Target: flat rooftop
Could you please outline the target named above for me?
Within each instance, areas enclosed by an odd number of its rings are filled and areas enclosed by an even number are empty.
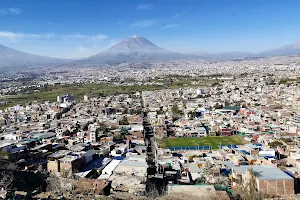
[[[251,168],[256,172],[258,173],[257,178],[261,180],[287,180],[294,179],[288,175],[277,167],[262,165],[257,165],[255,166],[245,166],[233,167],[233,170],[238,173],[241,174],[246,174],[247,169],[251,169]]]
[[[60,159],[60,161],[65,162],[71,162],[79,158],[78,156],[66,155],[66,156]]]
[[[146,162],[133,161],[129,160],[128,160],[122,160],[124,161],[120,162],[119,166],[125,166],[140,167],[146,167],[147,169],[148,165]]]
[[[58,159],[63,157],[71,153],[71,151],[67,150],[61,150],[59,151],[48,156],[48,157],[53,158],[57,158]]]

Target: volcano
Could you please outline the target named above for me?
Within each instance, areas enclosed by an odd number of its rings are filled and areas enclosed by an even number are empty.
[[[125,39],[117,44],[105,51],[108,52],[137,52],[141,51],[148,52],[159,52],[157,51],[167,52],[167,50],[165,50],[159,47],[153,43],[143,37],[139,36],[132,36]]]
[[[166,60],[185,59],[189,59],[196,58],[196,56],[187,55],[166,50],[160,47],[143,37],[139,36],[132,36],[123,40],[105,51],[90,57],[84,59],[84,61],[97,64],[104,63],[121,63],[128,62],[143,61]]]

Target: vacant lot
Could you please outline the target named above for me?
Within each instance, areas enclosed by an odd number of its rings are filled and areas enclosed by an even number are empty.
[[[243,144],[246,142],[239,136],[215,136],[217,137],[213,137],[193,138],[167,138],[162,141],[161,146],[167,148],[172,147],[191,146],[212,146],[213,149],[218,149],[218,145],[226,145]]]

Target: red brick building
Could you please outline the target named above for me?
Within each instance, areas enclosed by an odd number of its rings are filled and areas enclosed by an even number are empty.
[[[230,128],[221,128],[220,135],[223,136],[231,136],[232,134],[232,129]]]

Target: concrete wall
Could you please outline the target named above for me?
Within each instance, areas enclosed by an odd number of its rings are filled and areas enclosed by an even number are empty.
[[[59,164],[59,160],[53,160],[55,161],[48,160],[47,166],[47,170],[50,172],[58,173],[60,170]]]
[[[77,159],[75,160],[74,160],[70,162],[60,162],[60,171],[63,172],[67,173],[66,175],[70,174],[75,173],[83,166],[84,160],[82,159]]]

